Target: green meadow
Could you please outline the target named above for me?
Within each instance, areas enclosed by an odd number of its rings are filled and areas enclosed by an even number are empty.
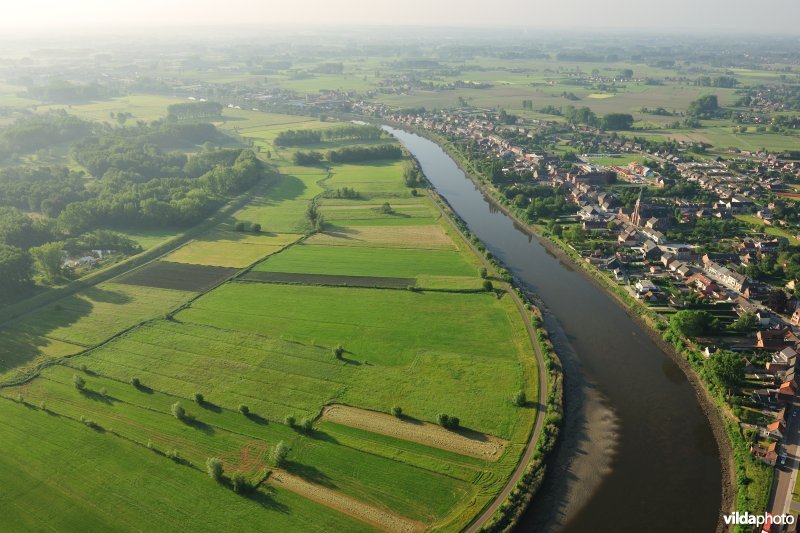
[[[523,319],[509,297],[483,290],[478,261],[445,222],[426,195],[413,196],[402,180],[402,161],[374,161],[321,168],[292,165],[293,148],[276,149],[271,142],[282,129],[333,127],[336,123],[289,115],[277,115],[227,108],[218,127],[253,142],[279,175],[271,186],[254,189],[248,202],[223,222],[161,258],[162,262],[123,283],[108,282],[82,290],[5,326],[0,376],[9,376],[45,359],[57,360],[23,385],[0,389],[0,422],[8,455],[0,460],[0,483],[13,488],[0,501],[3,514],[31,529],[70,527],[105,529],[121,522],[119,529],[224,531],[261,529],[370,531],[378,524],[349,509],[348,498],[387,520],[411,520],[427,529],[454,531],[463,528],[504,485],[518,460],[538,411],[513,405],[512,395],[524,387],[533,398],[538,375]],[[463,429],[505,439],[504,451],[493,462],[320,419],[325,406],[338,403],[384,413],[399,405],[409,421],[434,422],[442,411],[460,418]],[[210,272],[208,280],[224,280],[255,263],[254,271],[325,276],[413,279],[415,290],[273,283],[238,277],[202,294],[149,287],[147,283],[168,283],[183,272]],[[81,115],[101,122],[119,106],[130,105],[141,118],[163,112],[170,99],[132,97],[76,107]],[[259,483],[254,493],[243,496],[208,478],[204,463],[210,456],[222,459],[226,479],[238,471]],[[169,229],[126,233],[147,249],[175,235]],[[314,200],[327,225],[315,232],[305,212]],[[287,459],[276,468],[268,456],[279,441],[289,446]],[[301,479],[307,489],[286,486],[271,476],[277,471]],[[337,198],[336,189],[355,188],[358,199]],[[310,429],[291,428],[286,417],[309,421]],[[176,401],[189,413],[181,421],[170,412]],[[313,147],[322,151],[347,145],[339,141]],[[31,511],[42,502],[52,502],[45,513]],[[314,495],[315,488],[330,491],[328,500]],[[81,391],[72,382],[77,374],[86,382]]]

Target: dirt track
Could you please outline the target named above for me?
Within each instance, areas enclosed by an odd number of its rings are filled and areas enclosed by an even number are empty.
[[[507,442],[494,436],[476,433],[459,433],[447,430],[438,425],[404,418],[399,419],[391,415],[342,405],[330,405],[323,410],[322,419],[348,426],[422,444],[441,449],[490,461],[498,461]]]
[[[426,528],[423,523],[405,518],[377,508],[338,492],[309,482],[280,470],[276,470],[269,476],[269,482],[284,488],[318,503],[357,519],[370,524],[384,531],[405,533],[422,531]]]

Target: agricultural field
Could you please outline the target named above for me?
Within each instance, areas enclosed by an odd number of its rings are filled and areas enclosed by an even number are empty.
[[[184,102],[184,99],[144,94],[133,94],[128,96],[93,102],[68,105],[48,105],[38,106],[38,111],[63,110],[90,121],[113,123],[112,113],[126,112],[133,114],[131,121],[142,120],[149,122],[163,118],[166,114],[166,108],[172,104]]]
[[[190,264],[166,261],[158,261],[146,265],[120,277],[116,278],[117,283],[127,285],[164,289],[200,292],[208,289],[220,283],[237,272],[238,268],[231,268],[198,264]]]
[[[135,325],[140,322],[166,312],[192,297],[193,293],[177,290],[133,286],[120,283],[103,283],[57,301],[53,304],[23,317],[5,326],[2,331],[3,341],[0,353],[0,377],[7,377],[20,368],[45,359],[74,354],[103,341],[116,332]]]
[[[287,245],[297,240],[298,236],[293,234],[257,233],[259,234],[218,230],[204,235],[188,243],[164,258],[165,261],[213,266],[237,268],[244,268],[267,256],[280,250]]]
[[[91,430],[78,421],[49,410],[36,409],[3,398],[0,402],[0,424],[5,452],[0,460],[0,481],[4,488],[2,502],[4,522],[18,525],[20,529],[69,529],[133,531],[191,529],[197,531],[223,531],[235,523],[244,529],[257,530],[266,522],[279,529],[371,531],[375,528],[273,485],[263,487],[251,498],[242,498],[223,486],[200,479],[204,474],[168,459],[142,445],[134,445],[107,431]],[[303,505],[303,516],[285,511]]]
[[[37,529],[54,523],[62,512],[68,522],[85,513],[85,523],[102,527],[113,518],[87,502],[124,501],[124,516],[136,529],[182,527],[216,531],[267,523],[285,530],[410,531],[462,529],[497,493],[516,466],[538,410],[514,405],[512,395],[522,389],[535,398],[537,375],[532,346],[520,314],[508,295],[483,289],[479,261],[440,216],[427,195],[413,196],[403,182],[401,162],[371,161],[323,168],[294,166],[290,161],[295,149],[274,149],[271,141],[281,129],[335,125],[302,118],[227,109],[221,127],[252,139],[278,171],[278,179],[218,226],[155,261],[74,296],[67,303],[30,315],[12,326],[16,346],[35,346],[39,357],[63,358],[20,386],[0,388],[0,425],[12,432],[9,451],[24,448],[29,424],[47,438],[20,457],[35,457],[40,469],[27,471],[21,458],[0,460],[0,465],[24,479],[14,487],[15,514],[43,497],[59,501],[50,516],[26,519]],[[107,489],[104,479],[84,484],[83,477],[64,471],[42,483],[45,468],[54,466],[54,450],[72,442],[81,444],[71,463],[75,468],[100,453],[102,463],[116,459],[107,472],[127,481]],[[180,514],[168,515],[171,490],[205,503],[202,509],[187,504]],[[240,473],[257,486],[246,498],[229,489],[233,473]],[[219,457],[225,473],[222,483],[215,483],[205,473],[207,458]],[[170,235],[156,232],[129,235],[145,246],[154,246]],[[440,412],[460,418],[459,430],[446,429],[436,422]],[[316,201],[325,225],[315,231],[306,211]],[[171,483],[157,487],[140,480],[158,477],[168,470]],[[358,190],[358,198],[337,198],[334,191],[345,187]],[[279,463],[271,459],[280,442],[289,450]],[[102,491],[102,501],[89,500],[93,491]],[[389,414],[393,407],[402,408],[402,417]],[[176,402],[185,414],[174,415]]]

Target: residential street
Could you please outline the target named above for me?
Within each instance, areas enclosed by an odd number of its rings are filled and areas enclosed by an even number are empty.
[[[788,513],[800,514],[800,503],[792,502],[792,494],[800,463],[800,416],[796,415],[798,411],[796,400],[793,404],[793,414],[788,425],[783,443],[781,455],[787,455],[786,465],[780,465],[780,458],[778,461],[773,489],[768,506],[769,512],[773,515]],[[772,531],[783,531],[774,526]]]

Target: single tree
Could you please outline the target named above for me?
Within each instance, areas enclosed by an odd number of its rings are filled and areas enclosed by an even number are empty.
[[[194,401],[199,405],[201,405],[205,402],[203,394],[199,392],[195,392],[194,395]]]
[[[334,356],[338,359],[342,359],[345,351],[344,347],[340,344],[335,347],[333,351],[334,352]]]
[[[261,224],[257,223],[253,223],[251,227],[251,231],[254,233],[258,233],[260,232],[262,228]]]
[[[275,467],[280,467],[284,465],[286,461],[289,451],[288,447],[282,440],[273,447],[270,453],[269,458],[269,462]]]
[[[519,390],[514,397],[514,405],[521,407],[525,406],[527,402],[527,398],[524,390]]]
[[[74,374],[72,380],[74,385],[76,389],[80,391],[84,390],[86,383],[84,379],[84,378],[77,374]]]
[[[30,249],[29,251],[34,260],[35,264],[46,280],[51,281],[57,279],[61,272],[63,259],[63,244],[58,242],[51,242]]]
[[[296,422],[296,418],[295,417],[291,415],[287,415],[284,420],[285,424],[290,427],[294,427]]]
[[[136,388],[138,389],[141,387],[141,383],[139,378],[137,377],[132,377],[130,381],[131,385]]]
[[[402,416],[402,408],[398,406],[394,406],[391,410],[391,414],[396,417],[399,418],[403,417]]]
[[[224,468],[221,460],[215,457],[212,457],[206,460],[206,466],[208,475],[213,479],[218,482],[222,481],[223,472]]]
[[[234,492],[241,494],[245,494],[253,490],[254,486],[248,477],[244,473],[240,472],[235,472],[231,479]]]
[[[728,396],[730,396],[731,389],[739,384],[743,380],[745,373],[745,363],[744,359],[741,355],[734,352],[726,351],[720,351],[709,358],[705,363],[713,378],[721,387],[725,388]]]
[[[186,413],[184,409],[178,401],[171,406],[171,412],[173,416],[179,420],[184,420]]]
[[[239,412],[244,415],[247,416],[250,414],[250,411],[248,406],[244,404],[240,404],[238,408]]]

